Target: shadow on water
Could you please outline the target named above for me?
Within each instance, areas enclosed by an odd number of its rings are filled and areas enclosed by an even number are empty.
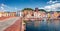
[[[58,20],[52,20],[50,21],[28,21],[26,24],[26,31],[60,31],[60,21]]]

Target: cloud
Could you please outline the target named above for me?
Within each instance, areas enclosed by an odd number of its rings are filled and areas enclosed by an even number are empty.
[[[57,4],[48,5],[50,6],[45,6],[44,9],[48,11],[60,11],[60,3],[55,3]]]
[[[54,1],[50,0],[50,1],[46,3],[50,4]]]
[[[0,6],[0,11],[4,11],[4,6],[6,5],[2,4]]]
[[[60,1],[56,0],[55,1],[51,0],[46,3],[48,4],[52,4],[59,3]]]
[[[17,10],[16,6],[15,9],[16,10]]]
[[[14,9],[14,7],[10,7],[7,5],[2,3],[1,5],[0,3],[0,11],[11,11],[9,12],[17,10],[16,6]]]
[[[42,7],[38,8],[41,9],[45,9]]]
[[[2,3],[1,6],[5,6],[6,5]]]
[[[1,6],[1,10],[3,10],[5,8]]]
[[[45,9],[47,11],[60,11],[60,1],[56,0],[55,1],[51,0],[47,2],[47,4],[51,4],[40,8],[38,9]]]

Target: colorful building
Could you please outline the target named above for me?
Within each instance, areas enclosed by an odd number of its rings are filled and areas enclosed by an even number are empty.
[[[34,17],[31,15],[33,15],[33,11],[31,10],[32,11],[28,11],[25,17],[28,18]]]
[[[21,11],[17,11],[16,14],[16,16],[23,17],[23,12]]]
[[[55,19],[58,18],[59,14],[58,12],[53,12],[55,13],[51,14],[51,16],[54,20],[55,17]]]
[[[2,17],[2,12],[0,12],[0,17]]]
[[[8,14],[8,12],[3,12],[2,16],[4,17],[8,17],[9,12]]]
[[[8,17],[12,16],[12,17],[16,16],[16,12],[0,12],[0,17]]]
[[[9,15],[8,16],[12,17],[16,17],[16,12],[9,12]]]
[[[47,13],[47,17],[50,18],[51,18],[51,14],[49,13]]]

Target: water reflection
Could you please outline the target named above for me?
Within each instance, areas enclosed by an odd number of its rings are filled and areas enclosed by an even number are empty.
[[[28,21],[26,24],[26,31],[60,31],[60,20],[52,20],[48,21]]]

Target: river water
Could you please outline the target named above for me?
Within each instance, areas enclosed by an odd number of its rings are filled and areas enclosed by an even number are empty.
[[[47,21],[28,21],[26,24],[26,31],[60,31],[60,20],[51,20]]]

